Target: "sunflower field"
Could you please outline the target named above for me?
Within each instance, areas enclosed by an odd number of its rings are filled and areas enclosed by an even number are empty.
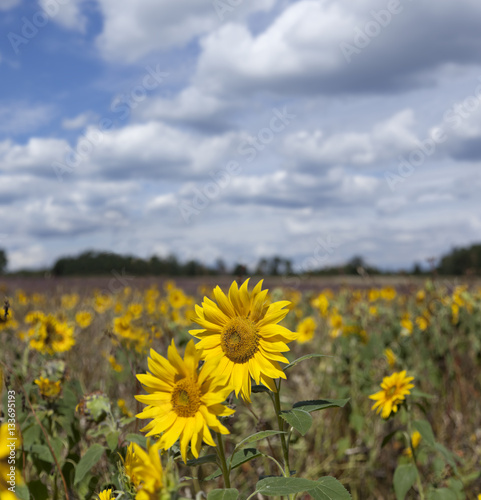
[[[413,282],[407,286],[346,285],[295,289],[252,279],[208,285],[199,283],[184,287],[171,281],[124,287],[108,292],[88,287],[57,288],[41,292],[0,284],[4,302],[0,310],[0,500],[115,499],[155,500],[179,498],[221,500],[276,498],[472,500],[481,500],[481,288],[432,280]]]

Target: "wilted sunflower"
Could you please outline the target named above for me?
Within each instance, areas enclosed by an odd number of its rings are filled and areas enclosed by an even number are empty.
[[[190,441],[192,452],[197,459],[203,442],[215,447],[209,428],[220,434],[229,434],[228,430],[220,423],[217,417],[230,415],[235,412],[221,404],[232,390],[226,383],[226,377],[219,373],[215,363],[205,363],[198,372],[198,365],[202,354],[196,348],[192,339],[186,347],[184,361],[180,356],[173,342],[168,349],[168,360],[161,356],[151,348],[148,366],[151,373],[136,376],[150,394],[136,396],[137,401],[149,405],[137,417],[143,419],[153,419],[141,431],[149,431],[146,436],[161,435],[159,443],[162,449],[169,449],[180,437],[180,448],[185,463],[187,457],[187,447]]]
[[[289,362],[281,353],[289,350],[286,343],[296,339],[297,334],[278,324],[288,313],[289,301],[279,301],[270,304],[267,298],[268,290],[262,290],[262,279],[250,293],[247,279],[240,288],[233,282],[226,297],[218,285],[213,291],[216,303],[205,296],[201,307],[196,304],[196,315],[193,319],[203,329],[191,330],[191,334],[201,340],[195,347],[203,350],[203,356],[207,361],[217,359],[218,372],[228,375],[228,383],[234,388],[236,395],[240,393],[244,400],[250,401],[251,385],[251,376],[257,384],[262,383],[275,392],[276,388],[273,379],[286,378],[278,362]]]
[[[410,394],[410,389],[414,387],[414,384],[409,383],[415,378],[406,376],[406,371],[402,371],[383,378],[381,385],[382,390],[374,394],[369,396],[369,398],[375,400],[376,402],[372,407],[373,410],[377,408],[377,413],[381,413],[382,418],[387,419],[392,412],[397,413],[398,407],[405,401],[405,396]]]

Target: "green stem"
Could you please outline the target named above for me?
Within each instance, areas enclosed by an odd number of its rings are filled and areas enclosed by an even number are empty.
[[[224,481],[225,488],[231,488],[230,481],[230,472],[226,462],[223,439],[221,433],[216,433],[217,437],[218,445],[216,448],[216,451],[219,459]]]
[[[290,477],[289,454],[288,447],[284,431],[284,421],[281,416],[280,395],[279,397],[280,387],[280,380],[278,385],[276,383],[277,391],[273,393],[273,398],[272,398],[276,414],[278,425],[279,431],[281,431],[280,437],[281,441],[284,463],[284,477]]]

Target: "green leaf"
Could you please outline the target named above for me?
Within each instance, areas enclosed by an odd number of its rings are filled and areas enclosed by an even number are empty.
[[[313,489],[308,490],[309,495],[313,497],[316,500],[349,500],[352,498],[349,492],[345,488],[338,480],[331,476],[325,476],[316,481],[319,484]]]
[[[35,444],[31,446],[30,451],[31,453],[36,455],[36,459],[37,458],[46,462],[50,463],[54,463],[54,460],[50,451],[50,450],[47,445]]]
[[[394,488],[397,500],[404,500],[405,497],[410,488],[413,486],[417,478],[417,474],[418,474],[416,466],[413,464],[402,464],[397,467],[394,474]]]
[[[455,500],[459,499],[455,492],[447,488],[439,488],[441,489],[436,489],[431,491],[429,494],[428,499],[431,500]]]
[[[233,488],[228,488],[230,489],[215,489],[209,492],[207,496],[207,500],[235,500],[237,499],[239,494],[238,490]]]
[[[434,399],[437,397],[423,392],[415,388],[410,391],[410,396],[413,397],[418,397],[430,399]]]
[[[311,358],[326,357],[333,357],[328,355],[318,354],[312,353],[314,354],[308,354],[298,358],[287,365],[282,369],[285,371],[290,368],[303,361]]]
[[[309,491],[316,488],[319,484],[315,481],[300,478],[288,477],[270,477],[260,480],[256,485],[256,492],[266,496],[270,496],[289,495]]]
[[[49,493],[46,485],[42,483],[42,481],[37,479],[28,483],[28,489],[32,494],[33,498],[36,500],[49,500]],[[17,490],[17,496],[19,496],[19,492]]]
[[[294,404],[293,408],[309,412],[321,410],[328,408],[335,407],[344,407],[349,400],[349,399],[332,399],[318,400],[300,401]]]
[[[105,450],[105,448],[99,444],[96,443],[91,446],[80,460],[76,467],[74,483],[75,485],[79,483],[91,469],[95,466],[102,456]]]
[[[30,495],[29,490],[26,484],[17,484],[15,487],[15,491],[16,497],[20,500],[28,500],[30,499]]]
[[[105,436],[106,438],[107,444],[110,450],[113,451],[117,448],[118,445],[119,431],[113,431],[111,432]]]
[[[245,448],[234,453],[230,459],[230,468],[234,469],[247,462],[262,455],[257,449],[253,448]],[[204,479],[207,481],[214,479],[222,475],[222,471],[218,468],[216,471]]]
[[[457,474],[457,466],[452,453],[445,446],[440,443],[435,442],[434,448],[440,452],[444,457],[446,461],[453,469]]]
[[[216,463],[217,461],[217,455],[215,454],[210,454],[198,458],[196,459],[188,460],[186,465],[189,466],[196,466],[205,464],[210,463]]]
[[[265,430],[267,431],[262,431],[254,434],[244,439],[236,445],[235,450],[237,450],[248,444],[250,444],[274,435],[285,433],[286,432],[281,431],[269,430]]]
[[[388,434],[384,437],[381,444],[381,448],[382,448],[393,438],[396,433],[400,431],[400,429],[396,429]]]
[[[259,384],[257,385],[252,385],[251,388],[251,392],[254,393],[258,393],[267,392],[267,393],[271,392],[269,388],[263,385]]]
[[[262,455],[257,449],[253,448],[246,448],[235,452],[231,458],[230,466],[232,470],[247,462]]]
[[[130,433],[125,436],[126,441],[135,443],[145,449],[147,448],[147,439],[145,436],[137,434],[131,433]]]
[[[434,446],[436,442],[431,426],[429,422],[425,420],[415,420],[413,424],[414,429],[418,431],[421,435],[424,441],[429,445]]]
[[[281,417],[293,427],[302,435],[304,436],[307,432],[311,426],[313,420],[310,414],[306,411],[298,409],[293,409],[293,410],[281,412]]]

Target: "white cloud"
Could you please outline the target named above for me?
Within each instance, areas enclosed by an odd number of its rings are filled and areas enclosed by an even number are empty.
[[[54,113],[53,107],[45,104],[30,104],[25,102],[13,101],[7,104],[0,102],[0,132],[9,133],[22,133],[35,131],[42,128],[46,124],[50,122]]]
[[[150,52],[184,45],[195,37],[208,32],[218,26],[220,21],[216,12],[211,2],[200,2],[196,0],[178,0],[174,2],[167,0],[145,0],[141,2],[134,2],[130,0],[99,0],[99,4],[104,17],[104,29],[96,41],[102,54],[106,59],[127,62],[136,61]],[[247,15],[252,12],[269,10],[276,0],[260,0],[256,2],[247,2],[235,11],[236,16]]]
[[[201,42],[202,51],[197,70],[196,83],[209,91],[226,94],[265,91],[287,94],[312,93],[370,92],[378,90],[397,90],[415,86],[432,85],[440,74],[432,71],[448,65],[478,64],[477,54],[481,48],[481,33],[474,27],[481,20],[481,6],[472,0],[467,1],[462,10],[449,0],[428,3],[402,2],[401,13],[391,16],[390,22],[384,27],[377,23],[379,29],[376,36],[365,36],[365,43],[356,45],[356,36],[374,22],[373,13],[386,8],[387,3],[376,0],[367,0],[358,5],[346,0],[334,2],[327,0],[301,0],[287,6],[274,21],[261,33],[253,34],[245,25],[230,23],[205,36]],[[351,44],[356,51],[348,61],[341,47],[345,43]],[[446,48],[440,47],[439,40],[446,40]]]
[[[86,0],[70,0],[67,2],[54,2],[58,9],[54,11],[48,8],[52,4],[52,0],[38,0],[41,8],[50,14],[53,21],[58,24],[67,29],[80,32],[81,33],[85,33],[87,22],[87,17],[82,12],[81,5]]]
[[[358,165],[371,166],[377,162],[395,159],[396,155],[416,147],[419,142],[412,129],[415,124],[414,112],[410,108],[398,112],[386,120],[376,124],[367,132],[343,132],[327,136],[320,130],[309,131],[303,130],[287,136],[284,141],[284,149],[286,153],[292,160],[296,166],[304,164],[309,169],[339,164],[348,165]]]
[[[62,127],[67,130],[80,129],[84,127],[98,116],[93,112],[87,111],[80,114],[72,118],[66,118],[62,120]]]
[[[234,106],[230,103],[220,99],[214,95],[205,94],[195,87],[187,87],[172,99],[168,99],[160,97],[154,97],[143,102],[136,111],[135,116],[144,120],[148,120],[157,119],[176,122],[181,122],[193,124],[200,124],[211,127],[216,121],[223,120],[226,111]]]

